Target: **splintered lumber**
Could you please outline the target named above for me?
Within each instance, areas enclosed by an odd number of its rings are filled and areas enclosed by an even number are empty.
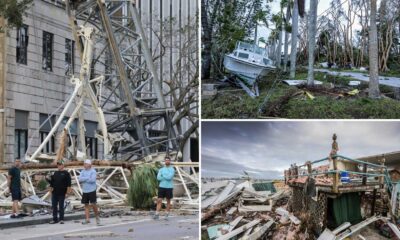
[[[240,240],[244,240],[245,239],[249,236],[253,229],[254,228],[250,228],[247,230],[246,231],[240,239]],[[255,228],[258,229],[258,227]]]
[[[204,221],[215,215],[216,213],[232,204],[233,202],[236,198],[242,191],[241,189],[237,189],[237,190],[233,192],[222,202],[218,205],[210,207],[210,209],[202,214],[201,222],[202,221]]]
[[[245,231],[250,228],[251,228],[260,223],[261,220],[259,219],[258,219],[251,221],[251,222],[244,225],[228,233],[217,238],[217,240],[227,240],[235,236],[236,236],[244,231]]]
[[[267,212],[272,210],[272,206],[270,205],[240,205],[238,209],[239,212]]]
[[[231,207],[226,214],[229,215],[235,214],[233,213],[237,211],[237,208],[235,207]]]
[[[336,235],[341,232],[350,227],[351,225],[351,223],[347,222],[346,222],[342,224],[331,232]]]
[[[215,201],[210,205],[214,206],[217,205],[225,201],[229,196],[231,192],[234,188],[235,187],[235,183],[233,181],[229,181],[229,183],[228,184],[218,196]]]
[[[388,222],[388,225],[392,230],[397,237],[399,240],[400,238],[400,232],[397,226],[394,224],[390,222]]]
[[[381,217],[374,216],[372,217],[367,219],[357,224],[352,226],[341,234],[337,236],[336,240],[341,240],[345,239],[350,236],[357,232],[368,225],[378,220],[386,220],[389,218]]]
[[[273,224],[274,222],[275,221],[271,220],[269,221],[261,227],[258,227],[255,229],[253,231],[250,235],[244,237],[243,239],[246,240],[256,240],[261,238],[268,230]]]
[[[230,233],[243,218],[243,216],[240,216],[236,218],[236,219],[229,223],[228,233],[229,231]]]
[[[323,232],[318,238],[317,240],[335,240],[336,237],[335,234],[332,233],[332,231],[330,231],[327,227]]]

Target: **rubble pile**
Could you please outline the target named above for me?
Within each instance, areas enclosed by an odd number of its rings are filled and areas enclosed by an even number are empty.
[[[289,200],[291,193],[289,189],[281,182],[273,183],[274,182],[255,183],[249,180],[241,183],[231,180],[226,181],[208,182],[203,184],[202,193],[202,231],[207,233],[209,239],[229,239],[233,237],[237,239],[282,239],[292,235],[294,240],[298,236],[305,236],[307,233],[306,227],[303,226],[302,221],[287,210]],[[279,186],[276,191],[275,186]]]

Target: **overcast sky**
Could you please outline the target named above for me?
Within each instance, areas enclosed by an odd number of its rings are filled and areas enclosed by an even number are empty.
[[[318,17],[322,16],[323,13],[325,15],[330,12],[329,8],[330,6],[330,2],[333,0],[319,0],[318,3]],[[258,27],[258,34],[257,39],[258,39],[262,37],[267,40],[271,31],[271,30],[265,26],[261,25],[259,26]],[[279,12],[280,10],[280,0],[275,0],[271,3],[268,3],[271,8],[271,14],[275,14]],[[308,12],[309,10],[310,1],[309,0],[305,0],[305,11]],[[343,1],[343,6],[342,4],[343,9],[347,9],[348,5],[348,4],[347,0],[341,0],[342,3]],[[357,22],[358,20],[355,22],[354,31],[355,31],[360,28],[360,24]],[[271,25],[270,28],[275,28],[275,26]],[[286,14],[286,10],[284,10],[285,15]],[[289,53],[290,51],[290,44],[289,46]],[[263,3],[266,4],[266,2]],[[253,38],[254,40],[254,35]]]
[[[206,122],[202,121],[201,152],[202,177],[237,177],[242,175],[244,169],[253,177],[266,179],[279,178],[283,177],[283,170],[289,168],[292,163],[302,164],[307,161],[311,161],[327,157],[331,149],[333,132],[338,134],[339,154],[354,158],[378,154],[400,150],[400,122],[340,121],[319,121],[295,122],[291,121],[247,122]]]

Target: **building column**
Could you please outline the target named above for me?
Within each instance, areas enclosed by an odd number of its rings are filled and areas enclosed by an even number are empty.
[[[5,127],[5,98],[6,76],[6,32],[2,32],[1,34],[0,32],[0,147],[0,165],[5,163],[5,141],[6,132]],[[0,26],[5,26],[6,20],[2,17],[0,17]]]

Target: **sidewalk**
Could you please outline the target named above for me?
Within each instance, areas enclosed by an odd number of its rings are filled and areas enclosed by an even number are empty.
[[[329,74],[337,76],[348,76],[353,78],[356,80],[369,82],[369,76],[368,72],[363,73],[355,72],[348,72],[344,71],[340,72],[332,70],[326,69],[314,69],[315,71],[328,73]],[[393,87],[400,88],[400,77],[391,77],[379,76],[379,84],[388,86]]]

